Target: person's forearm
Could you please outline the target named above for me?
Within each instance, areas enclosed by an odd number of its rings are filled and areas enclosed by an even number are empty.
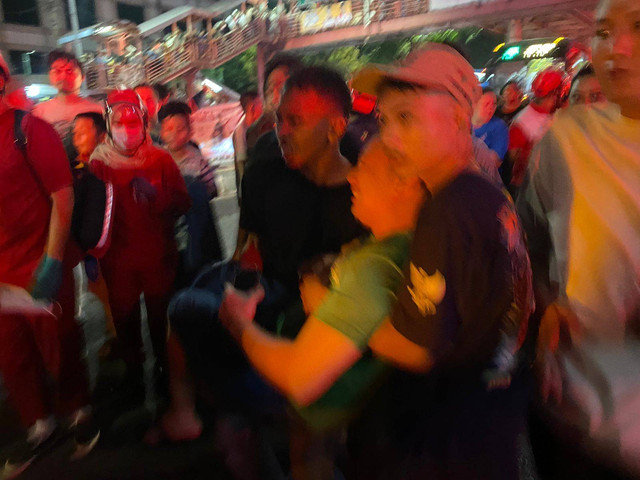
[[[293,393],[291,389],[290,375],[291,371],[290,367],[294,359],[295,348],[293,343],[289,340],[275,337],[266,332],[255,324],[249,324],[242,333],[240,342],[245,353],[256,370],[285,395],[289,396]]]
[[[51,258],[62,262],[70,232],[74,201],[73,187],[69,186],[51,194],[52,204],[52,208],[46,252],[47,256]]]
[[[398,332],[388,318],[369,340],[369,347],[375,355],[393,364],[402,369],[419,373],[423,373],[429,370],[433,364],[433,360],[427,349],[411,341]]]

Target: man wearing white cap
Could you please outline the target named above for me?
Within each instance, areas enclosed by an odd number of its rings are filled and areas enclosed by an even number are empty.
[[[369,66],[354,77],[353,88],[379,97],[380,137],[389,156],[394,159],[398,170],[421,178],[431,195],[422,207],[411,248],[410,262],[405,271],[406,284],[397,292],[398,303],[391,316],[372,338],[369,345],[375,353],[408,370],[423,374],[412,378],[407,394],[399,397],[401,404],[391,408],[394,425],[404,425],[403,436],[395,445],[401,457],[402,467],[411,471],[401,478],[430,478],[518,479],[518,436],[524,432],[528,378],[520,374],[520,349],[533,303],[530,264],[512,201],[477,170],[473,157],[471,116],[481,91],[470,64],[449,45],[431,44],[409,56],[400,66]],[[411,447],[401,442],[411,438]]]
[[[71,424],[75,426],[87,419],[88,388],[85,368],[81,360],[82,335],[74,318],[75,305],[73,276],[67,248],[74,198],[71,174],[61,140],[51,125],[29,114],[23,115],[7,105],[5,99],[5,86],[11,76],[7,65],[0,55],[0,148],[3,154],[0,164],[0,282],[27,289],[35,299],[42,300],[44,305],[58,305],[61,313],[52,318],[48,311],[39,316],[0,312],[0,369],[9,398],[27,431],[26,440],[17,444],[0,470],[0,478],[11,478],[25,468],[51,442],[56,426],[53,414],[71,415]],[[75,435],[79,445],[87,452],[97,441],[96,433],[86,442]],[[56,378],[57,399],[53,393],[47,373]]]

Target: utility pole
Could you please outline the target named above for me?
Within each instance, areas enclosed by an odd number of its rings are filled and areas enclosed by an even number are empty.
[[[73,34],[77,35],[79,28],[79,23],[76,2],[76,0],[68,0],[69,12],[71,25]],[[83,51],[80,39],[76,38],[73,42],[76,57],[79,58],[83,53]]]

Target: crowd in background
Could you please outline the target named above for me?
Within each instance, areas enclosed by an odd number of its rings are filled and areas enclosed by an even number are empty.
[[[226,458],[241,455],[246,460],[227,465],[236,478],[403,479],[633,478],[640,475],[640,384],[638,380],[640,299],[640,12],[634,0],[602,0],[596,10],[591,63],[571,79],[555,67],[538,73],[526,104],[518,83],[508,82],[497,92],[482,90],[463,50],[455,45],[428,43],[394,66],[369,65],[355,74],[350,85],[331,67],[304,66],[296,56],[276,55],[265,67],[263,96],[245,91],[240,100],[245,116],[233,134],[240,214],[236,251],[223,260],[209,202],[216,194],[215,173],[191,140],[190,105],[172,100],[165,88],[146,85],[110,92],[103,106],[80,96],[82,65],[72,54],[55,50],[50,57],[50,79],[59,95],[25,113],[6,93],[11,74],[4,60],[0,65],[0,129],[5,159],[0,164],[0,374],[26,433],[6,460],[1,479],[16,477],[49,448],[63,429],[74,437],[73,461],[91,454],[114,422],[113,396],[125,410],[153,395],[166,401],[144,439],[147,443],[192,441],[202,435],[204,410],[237,416],[246,428],[248,441],[226,443]],[[104,306],[106,338],[101,363],[120,362],[125,373],[109,391],[91,387],[84,364],[82,332],[75,318],[76,294],[86,288]],[[149,325],[154,363],[150,393],[145,387],[142,317]],[[288,439],[284,461],[272,436],[275,429]]]

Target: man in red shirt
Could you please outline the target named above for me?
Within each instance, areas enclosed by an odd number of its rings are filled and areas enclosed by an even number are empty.
[[[28,432],[26,440],[8,459],[3,471],[4,479],[25,468],[52,437],[55,427],[52,405],[57,404],[57,414],[72,415],[72,423],[86,416],[82,407],[88,403],[86,370],[81,360],[82,335],[74,318],[75,304],[72,268],[74,264],[68,243],[74,199],[71,173],[61,140],[51,125],[32,115],[20,116],[4,102],[4,87],[9,78],[9,69],[0,56],[0,148],[3,154],[0,164],[0,282],[28,289],[36,300],[59,305],[61,312],[55,319],[43,308],[42,315],[27,315],[3,312],[0,307],[0,371],[10,398]],[[46,378],[47,372],[56,378],[58,398],[54,401]],[[26,142],[16,142],[15,120],[20,120]]]
[[[152,145],[147,136],[146,110],[139,96],[132,90],[113,91],[107,99],[107,140],[95,149],[91,157],[90,169],[100,180],[112,183],[114,190],[114,215],[110,248],[99,262],[108,288],[111,311],[118,338],[117,349],[122,359],[127,363],[129,386],[136,388],[138,393],[143,393],[143,356],[140,321],[140,295],[144,293],[147,315],[154,352],[160,366],[164,363],[167,329],[166,308],[171,295],[178,262],[178,254],[174,233],[175,220],[189,209],[190,201],[184,180],[175,162],[168,152]]]

